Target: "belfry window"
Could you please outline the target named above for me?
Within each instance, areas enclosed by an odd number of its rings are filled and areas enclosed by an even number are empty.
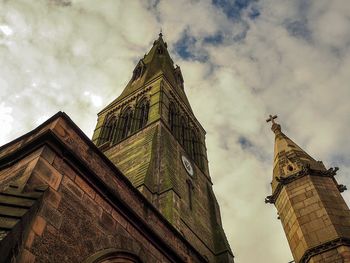
[[[144,67],[146,67],[142,64],[142,60],[136,67],[133,72],[133,75],[132,80],[134,81],[140,78],[142,75],[144,71]]]
[[[147,124],[149,111],[149,102],[147,99],[143,99],[137,104],[134,116],[135,116],[134,125],[134,130],[138,130],[142,128]]]
[[[196,132],[192,129],[191,131],[190,144],[190,153],[192,158],[198,165],[198,166],[202,168],[202,164],[201,159],[202,158],[201,153],[201,148],[200,141]]]
[[[133,76],[133,80],[134,80],[138,79],[141,75],[141,72],[142,70],[140,66],[138,66],[135,70]]]
[[[192,127],[189,131],[188,149],[188,153],[191,157],[192,159],[202,171],[203,170],[205,169],[204,165],[205,159],[205,155],[203,152],[203,150],[200,137],[198,134],[198,132],[193,128]]]
[[[111,122],[110,131],[108,139],[109,142],[114,142],[116,133],[117,131],[117,120],[118,119],[114,118],[113,119]]]
[[[113,118],[108,118],[102,128],[101,133],[99,144],[100,145],[106,142],[112,142],[114,133],[116,126],[117,122],[115,117],[111,117]]]
[[[180,143],[184,146],[185,146],[186,140],[186,126],[185,119],[182,117],[181,116],[180,125],[179,137]]]
[[[190,147],[190,154],[193,160],[197,159],[196,158],[196,151],[197,143],[196,138],[193,132],[194,131],[192,131],[190,143],[191,144]]]
[[[173,134],[175,133],[176,125],[176,111],[175,107],[173,103],[170,103],[169,108],[168,118],[169,122],[170,129]]]
[[[127,136],[129,133],[131,127],[132,117],[132,112],[130,108],[127,112],[126,111],[122,118],[124,119],[124,125],[122,127],[122,138],[128,137]]]
[[[158,47],[157,49],[157,53],[161,55],[164,53],[163,48],[162,47]]]
[[[149,105],[148,103],[144,103],[141,105],[140,114],[141,112],[140,117],[141,117],[140,120],[139,128],[141,128],[145,126],[148,120]]]
[[[122,113],[120,117],[117,125],[116,134],[115,139],[116,137],[116,141],[119,141],[123,139],[129,135],[131,128],[133,112],[132,112],[131,108],[128,108]]]
[[[170,102],[169,106],[168,115],[168,121],[170,130],[176,138],[183,148],[191,158],[197,165],[201,170],[204,170],[205,157],[202,146],[201,141],[198,130],[187,120],[185,116],[179,114],[174,103]]]

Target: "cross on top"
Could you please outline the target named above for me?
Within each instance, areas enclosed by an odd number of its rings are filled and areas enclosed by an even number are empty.
[[[270,114],[268,119],[266,119],[266,122],[270,122],[271,120],[272,124],[275,124],[275,121],[274,120],[279,116],[275,115],[273,116],[271,115]]]

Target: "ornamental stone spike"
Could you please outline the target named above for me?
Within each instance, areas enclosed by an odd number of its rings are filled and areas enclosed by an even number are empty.
[[[277,115],[272,115],[270,114],[268,119],[266,119],[266,121],[267,123],[271,121],[272,125],[271,129],[275,134],[279,132],[281,132],[281,127],[277,122],[276,124],[275,119],[279,118],[278,117]]]

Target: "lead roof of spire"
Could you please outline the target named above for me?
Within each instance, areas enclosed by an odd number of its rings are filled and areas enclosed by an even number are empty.
[[[107,108],[111,105],[116,103],[120,101],[125,98],[132,93],[141,88],[145,85],[161,75],[164,75],[165,77],[175,89],[175,90],[182,100],[187,106],[192,113],[192,110],[188,100],[183,90],[180,86],[179,79],[175,73],[174,63],[169,54],[167,48],[167,43],[163,39],[163,35],[160,31],[158,39],[154,41],[153,45],[149,52],[138,62],[134,70],[133,76],[119,97],[106,107]],[[139,66],[141,73],[139,78],[135,79],[134,76],[138,69]]]
[[[325,171],[326,169],[322,162],[317,161],[308,154],[300,147],[293,141],[283,133],[280,125],[273,120],[277,118],[277,116],[271,116],[270,114],[270,118],[266,120],[267,122],[271,121],[272,125],[271,130],[274,132],[275,136],[273,174],[273,178],[280,177],[287,177],[296,173],[300,171],[305,167],[309,167],[314,170]]]

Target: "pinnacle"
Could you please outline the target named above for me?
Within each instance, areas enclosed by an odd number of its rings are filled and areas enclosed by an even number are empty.
[[[271,128],[271,129],[275,134],[280,133],[281,133],[281,125],[280,125],[276,123],[274,123]]]
[[[273,123],[271,130],[275,133],[274,158],[274,162],[273,177],[284,177],[292,175],[306,167],[310,167],[310,168],[315,170],[322,171],[326,170],[326,169],[322,162],[318,162],[313,158],[304,150],[288,137],[281,131],[281,127],[278,123]]]
[[[135,68],[132,77],[123,91],[119,97],[106,107],[107,108],[119,102],[127,97],[131,94],[138,90],[143,88],[147,84],[163,75],[179,95],[190,111],[192,111],[190,105],[186,96],[183,90],[183,79],[182,79],[180,67],[174,68],[174,63],[167,49],[167,43],[163,39],[163,34],[161,30],[158,38],[154,42],[151,48],[143,57],[138,63]]]
[[[276,134],[279,132],[281,132],[281,126],[273,120],[277,119],[277,117],[279,116],[275,115],[274,116],[270,114],[268,120],[267,118],[266,122],[270,122],[271,120],[272,124],[271,130]]]

